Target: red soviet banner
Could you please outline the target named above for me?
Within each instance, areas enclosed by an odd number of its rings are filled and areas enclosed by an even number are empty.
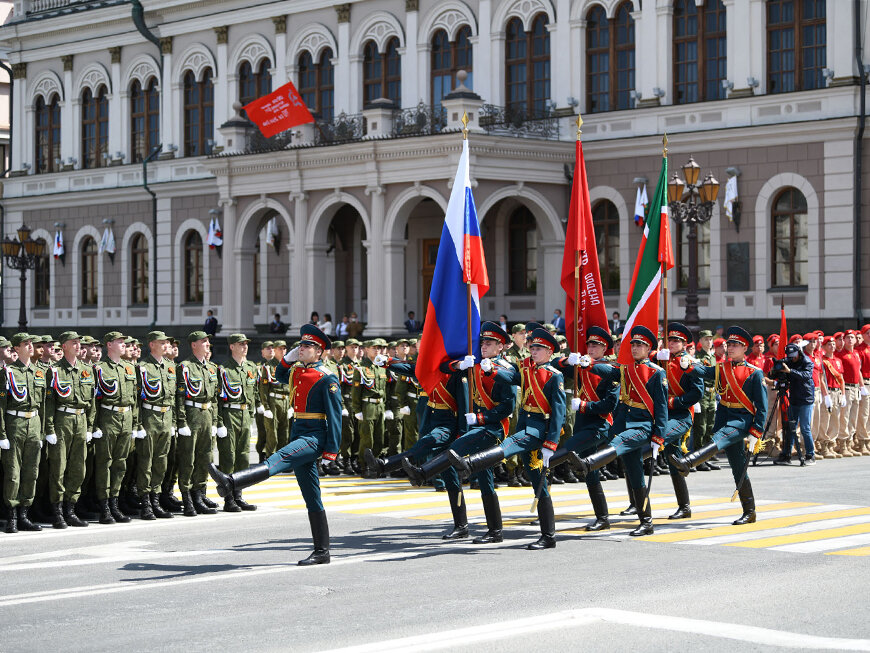
[[[314,122],[314,118],[306,107],[299,94],[290,81],[270,94],[257,99],[245,106],[244,109],[250,120],[257,124],[264,137],[270,137],[299,125]]]

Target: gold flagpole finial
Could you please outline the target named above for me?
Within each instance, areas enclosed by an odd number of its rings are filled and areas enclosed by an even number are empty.
[[[667,157],[668,150],[667,146],[668,144],[668,140],[667,135],[668,134],[664,133],[662,141],[663,147],[663,157]]]
[[[577,140],[581,140],[582,130],[581,128],[583,123],[582,116],[578,113],[576,124],[577,124]]]
[[[467,141],[468,132],[468,128],[467,126],[469,121],[468,117],[467,112],[464,112],[461,121],[463,125],[463,139]]]

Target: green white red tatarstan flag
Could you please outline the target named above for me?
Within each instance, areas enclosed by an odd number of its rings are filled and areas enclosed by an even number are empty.
[[[633,326],[642,325],[650,329],[654,334],[658,333],[661,282],[663,269],[668,270],[674,267],[674,260],[668,218],[667,195],[667,159],[663,157],[661,172],[649,208],[648,215],[627,298],[629,305],[629,309],[623,333],[628,336]],[[626,344],[619,349],[619,362],[627,364],[632,361],[630,346]]]

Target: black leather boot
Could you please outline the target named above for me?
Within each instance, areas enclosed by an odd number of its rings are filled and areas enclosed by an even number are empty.
[[[160,506],[165,510],[172,513],[177,513],[183,511],[183,505],[174,495],[172,491],[162,491],[159,496]]]
[[[596,518],[594,522],[586,526],[585,530],[592,532],[610,529],[607,500],[603,488],[600,483],[595,483],[587,486],[589,494]]]
[[[400,461],[401,466],[408,476],[408,479],[411,485],[419,487],[451,466],[451,449],[438,454],[419,466],[413,465],[407,457],[402,457]]]
[[[499,543],[503,541],[502,532],[503,525],[498,495],[494,494],[481,496],[488,530],[486,534],[471,541],[475,544],[480,544]]]
[[[306,558],[296,563],[300,566],[306,566],[322,564],[328,564],[330,560],[328,524],[325,511],[320,511],[316,512],[308,512],[314,546],[314,551]]]
[[[461,480],[464,480],[477,473],[495,465],[504,460],[504,451],[499,447],[493,447],[481,452],[462,457],[452,450],[448,450],[446,453],[449,458],[449,463],[458,473]],[[522,470],[519,465],[516,470]]]
[[[243,511],[255,511],[258,507],[247,502],[242,498],[242,494],[241,490],[236,490],[233,494],[235,501],[236,505]]]
[[[442,536],[442,540],[454,540],[466,538],[469,533],[466,508],[464,496],[461,490],[448,489],[448,495],[454,523],[453,529],[448,533]]]
[[[13,534],[18,532],[17,521],[17,508],[7,507],[8,515],[6,520],[5,533]]]
[[[629,506],[624,510],[619,513],[620,516],[631,516],[637,514],[637,507],[635,503],[635,496],[632,488],[628,479],[629,478],[625,478],[626,487],[629,500]]]
[[[407,457],[405,454],[398,454],[385,458],[379,458],[375,456],[371,449],[365,449],[364,456],[367,470],[376,470],[379,476],[395,471],[401,468],[403,459]]]
[[[521,486],[526,487],[531,487],[532,484],[526,473],[525,467],[522,465],[518,465],[516,475],[519,482]]]
[[[183,515],[187,517],[195,517],[197,513],[192,500],[191,493],[187,491],[182,491]]]
[[[19,505],[17,509],[18,515],[18,522],[17,526],[20,531],[28,531],[37,532],[42,530],[41,526],[32,522],[28,516],[28,511],[29,507]],[[88,523],[84,523],[85,527]]]
[[[63,509],[63,504],[59,502],[52,505],[54,519],[52,523],[53,528],[58,529],[66,529],[68,526],[64,518]]]
[[[540,524],[541,535],[536,542],[527,545],[527,550],[535,550],[555,548],[556,544],[555,537],[555,519],[552,501],[550,495],[542,495],[538,502],[538,516]]]
[[[155,520],[156,518],[153,512],[149,495],[145,494],[140,497],[140,502],[139,517],[143,520]]]
[[[578,457],[573,461],[576,466],[575,469],[585,475],[587,475],[592,471],[599,469],[603,467],[617,458],[617,453],[615,448],[608,446],[586,457]]]
[[[708,460],[719,451],[718,447],[714,441],[703,447],[682,457],[672,454],[669,456],[669,460],[683,477],[687,477],[690,473],[690,469]]]
[[[88,527],[88,522],[84,521],[77,516],[74,509],[75,503],[66,501],[63,504],[65,520],[69,526],[78,527]]]
[[[628,534],[637,537],[653,534],[654,530],[651,513],[651,503],[647,499],[647,488],[639,488],[633,490],[635,505],[638,506],[638,515],[640,522],[639,526]]]
[[[113,516],[109,507],[109,502],[107,498],[99,500],[100,511],[99,524],[115,524],[116,522]]]
[[[198,514],[203,514],[212,515],[217,513],[216,509],[211,508],[204,503],[203,498],[203,492],[200,490],[191,490],[190,495],[195,509]]]
[[[212,500],[207,496],[207,490],[203,489],[199,491],[202,502],[208,507],[214,509],[218,508],[218,504]]]
[[[224,504],[223,511],[236,513],[237,512],[241,512],[241,508],[236,502],[234,496],[229,496],[224,499]]]
[[[161,507],[158,495],[156,492],[151,492],[148,498],[149,498],[152,507],[152,511],[157,518],[164,519],[173,517],[172,513],[165,510]]]
[[[221,498],[225,498],[232,495],[235,490],[240,490],[265,480],[269,478],[269,473],[268,466],[264,463],[259,463],[248,468],[230,475],[225,474],[219,470],[217,466],[210,462],[208,469],[209,474],[217,485],[217,492]]]
[[[120,509],[118,503],[118,497],[113,497],[108,500],[110,512],[115,522],[120,523],[128,523],[131,521],[129,517],[124,514]]]
[[[749,478],[745,478],[739,490],[739,496],[743,510],[743,515],[738,519],[733,522],[733,525],[744,525],[756,522],[756,517],[754,496]]]
[[[690,504],[690,499],[688,489],[685,478],[679,473],[672,472],[670,474],[673,484],[675,495],[678,505],[677,511],[668,517],[669,520],[676,520],[690,518],[692,515]]]

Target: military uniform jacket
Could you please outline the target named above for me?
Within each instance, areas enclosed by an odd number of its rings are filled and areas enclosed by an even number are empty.
[[[63,357],[52,369],[48,376],[49,381],[46,390],[44,427],[46,433],[55,433],[54,425],[55,411],[59,409],[76,410],[82,410],[86,418],[86,431],[93,432],[95,416],[95,377],[93,367],[78,360],[73,366]]]
[[[591,368],[579,368],[578,373],[578,385],[577,396],[580,400],[580,406],[576,412],[577,418],[581,418],[581,423],[588,423],[592,421],[604,421],[613,422],[612,413],[615,409],[619,400],[619,384],[609,379],[605,379],[591,371]],[[567,364],[567,358],[561,358],[550,363],[566,377],[573,376],[575,368]]]
[[[507,360],[515,365],[519,366],[522,361],[530,356],[529,350],[525,348],[520,348],[513,342],[510,347],[504,352],[504,356]]]
[[[342,420],[342,404],[339,381],[326,366],[319,362],[308,364],[297,363],[289,364],[282,360],[276,371],[277,382],[286,384],[290,391],[291,407],[294,411],[294,418],[291,430],[291,441],[297,437],[312,436],[322,439],[322,454],[324,459],[335,460],[340,447]]]
[[[222,421],[217,406],[219,394],[218,379],[218,369],[216,365],[208,361],[200,361],[194,358],[184,360],[179,367],[177,375],[176,410],[176,425],[180,428],[187,425],[187,410],[207,410],[211,412],[214,426],[222,426]],[[192,406],[187,402],[194,402],[201,406]]]
[[[219,377],[219,398],[221,406],[234,405],[246,405],[246,410],[253,415],[260,402],[257,386],[259,377],[257,367],[254,363],[247,360],[238,363],[231,357],[227,363],[219,367],[218,371]]]
[[[602,378],[619,382],[620,388],[619,402],[615,413],[623,412],[626,424],[651,422],[651,437],[663,439],[667,429],[666,425],[669,418],[665,373],[662,368],[647,360],[639,362],[633,362],[627,365],[604,363],[593,364],[591,371]]]
[[[480,362],[473,367],[473,411],[477,417],[477,424],[486,427],[490,430],[498,433],[500,439],[507,437],[510,424],[510,419],[515,409],[516,399],[516,388],[497,375],[497,368],[511,370],[512,364],[503,357],[499,356],[491,359],[494,367],[488,374],[481,369]]]
[[[264,362],[261,368],[261,377],[259,386],[261,403],[267,404],[270,394],[285,395],[290,394],[287,386],[277,381],[275,375],[278,368],[279,362],[278,358],[273,358],[268,361]]]
[[[363,412],[363,419],[371,419],[377,405],[385,403],[387,374],[385,369],[374,365],[372,361],[366,357],[355,367],[353,379],[352,404],[353,413]]]
[[[462,379],[467,376],[467,371],[454,372],[455,365],[459,362],[449,361],[440,366],[440,377],[432,392],[427,393],[420,389],[419,396],[426,399],[426,425],[422,430],[429,431],[437,427],[448,427],[454,434],[461,435],[467,431],[467,424],[464,415],[468,410],[467,386]],[[395,359],[390,359],[387,364],[392,372],[406,376],[415,383],[419,384],[416,374],[416,362],[408,362]]]
[[[705,366],[713,366],[716,362],[716,358],[713,351],[706,351],[702,349],[700,355],[695,357]],[[703,378],[704,386],[704,395],[703,399],[715,399],[715,387],[714,382]]]
[[[746,362],[735,363],[727,359],[712,366],[697,365],[686,370],[704,379],[712,380],[720,397],[719,410],[726,411],[726,419],[732,416],[750,422],[749,433],[761,439],[768,408],[767,395],[762,370]]]
[[[34,365],[24,366],[19,359],[7,364],[2,370],[0,377],[0,429],[0,439],[7,437],[7,420],[16,418],[7,415],[7,411],[38,412],[40,416],[40,422],[44,434],[45,418],[44,404],[47,387],[47,376],[45,372]]]
[[[97,407],[95,425],[99,427],[103,413],[111,409],[101,407],[129,407],[133,413],[133,431],[141,428],[140,423],[139,408],[137,399],[140,392],[138,375],[134,364],[122,359],[118,364],[107,358],[94,366],[94,372],[96,384],[95,395]]]
[[[691,358],[687,352],[682,352],[676,356],[672,356],[667,362],[668,400],[669,419],[682,419],[694,416],[694,405],[700,401],[704,393],[704,381],[699,377],[689,374],[680,367],[680,360],[685,357]]]
[[[520,388],[519,407],[519,416],[517,424],[517,431],[523,430],[529,420],[543,420],[547,422],[546,430],[546,439],[542,446],[555,451],[559,441],[566,414],[566,395],[564,389],[564,378],[561,372],[548,362],[538,366],[529,358],[523,361],[519,367],[511,364],[511,369],[499,368],[497,373],[502,379]]]
[[[150,353],[141,359],[138,364],[140,388],[140,395],[141,405],[148,404],[164,407],[175,407],[177,369],[175,363],[164,357],[159,363]]]

